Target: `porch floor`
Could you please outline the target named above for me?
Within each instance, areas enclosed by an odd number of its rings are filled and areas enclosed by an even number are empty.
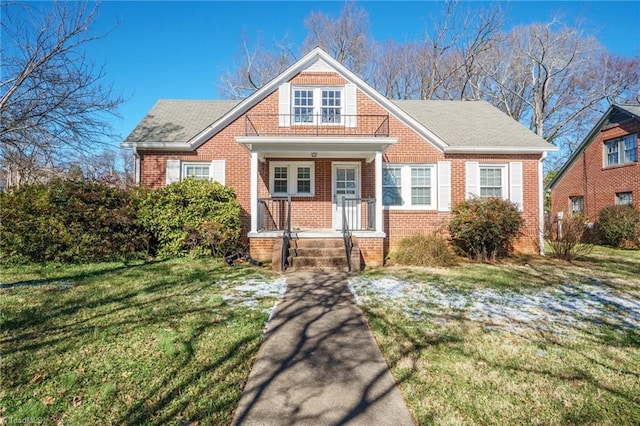
[[[322,228],[293,228],[291,232],[293,238],[305,239],[306,238],[342,238],[342,231],[329,228],[324,229]],[[256,233],[252,233],[248,236],[251,238],[273,238],[282,237],[283,231],[281,230],[263,230]],[[386,234],[373,231],[352,231],[352,235],[362,238],[384,238]]]

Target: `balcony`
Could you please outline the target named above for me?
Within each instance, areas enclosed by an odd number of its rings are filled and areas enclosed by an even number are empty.
[[[349,137],[389,137],[389,115],[341,115],[335,116],[319,115],[247,114],[245,118],[245,136],[254,137],[266,136],[268,137],[279,136],[328,137],[344,136]]]

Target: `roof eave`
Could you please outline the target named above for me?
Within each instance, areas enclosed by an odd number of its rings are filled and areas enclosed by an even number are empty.
[[[544,153],[558,151],[557,147],[551,145],[548,147],[501,147],[479,146],[450,146],[445,148],[444,152],[450,154],[462,154],[466,153],[473,154],[542,154]]]
[[[163,151],[192,151],[193,147],[189,143],[179,142],[138,142],[126,141],[121,143],[121,148],[145,149],[149,149]]]
[[[591,142],[594,137],[599,133],[604,123],[610,116],[616,106],[613,103],[587,135],[565,163],[558,171],[556,175],[545,187],[546,192],[552,190],[564,174],[573,164]]]

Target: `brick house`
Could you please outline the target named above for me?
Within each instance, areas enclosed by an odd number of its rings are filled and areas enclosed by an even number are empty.
[[[594,223],[601,209],[614,204],[637,204],[640,200],[640,165],[638,161],[638,134],[640,130],[640,105],[620,105],[613,103],[553,179],[546,187],[551,193],[551,210],[552,218],[557,218],[558,212],[568,215],[580,213]]]
[[[243,211],[243,232],[254,258],[281,260],[282,244],[289,244],[289,239],[302,247],[305,239],[353,237],[352,259],[367,265],[381,265],[390,247],[406,236],[431,231],[447,223],[453,205],[473,196],[499,196],[519,204],[525,223],[517,248],[524,251],[541,251],[541,227],[543,215],[542,163],[547,153],[555,148],[486,102],[480,101],[394,101],[387,99],[321,49],[316,48],[249,97],[241,101],[159,100],[122,144],[135,152],[137,183],[156,188],[190,176],[218,181],[235,189]]]

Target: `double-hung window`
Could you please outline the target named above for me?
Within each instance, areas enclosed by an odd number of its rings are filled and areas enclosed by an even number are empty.
[[[270,191],[272,195],[277,196],[289,195],[302,196],[314,196],[314,164],[303,162],[272,162],[270,165]]]
[[[584,211],[584,200],[583,196],[571,196],[573,197],[569,197],[569,207],[570,213],[571,215],[580,214]]]
[[[434,187],[435,179],[434,175],[435,171],[435,167],[431,165],[397,164],[388,164],[383,167],[382,183],[383,199],[383,205],[391,208],[414,209],[430,209],[435,208],[435,202]]]
[[[199,180],[210,180],[210,163],[183,163],[183,174],[184,178],[193,178]]]
[[[294,87],[292,91],[293,99],[292,106],[293,124],[343,124],[343,88],[333,87]]]
[[[637,162],[638,160],[638,139],[637,134],[632,134],[605,142],[605,165],[610,166],[628,163]]]
[[[431,205],[431,169],[428,167],[411,167],[411,205],[416,206],[426,206]]]
[[[293,89],[293,113],[294,123],[298,124],[303,123],[313,123],[314,119],[314,90],[310,89]]]
[[[505,168],[500,166],[480,166],[479,173],[480,171],[480,197],[504,197],[505,188],[504,179]]]

